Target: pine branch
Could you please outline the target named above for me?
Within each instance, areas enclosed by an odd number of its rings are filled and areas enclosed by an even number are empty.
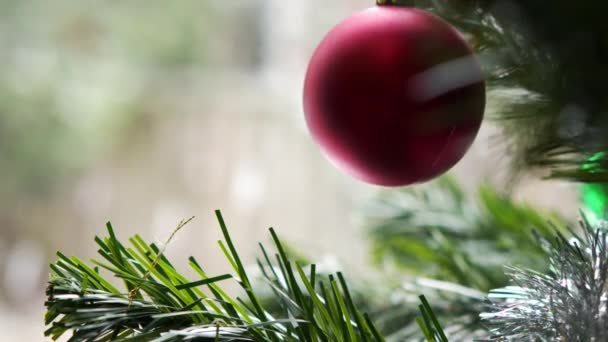
[[[551,236],[554,232],[554,224],[560,227],[565,226],[564,220],[554,213],[544,212],[516,202],[486,184],[480,187],[476,198],[469,198],[452,178],[443,177],[431,183],[411,188],[383,191],[363,209],[362,224],[370,234],[374,260],[379,264],[394,266],[420,276],[453,282],[485,292],[505,284],[508,279],[502,272],[502,264],[512,264],[543,269],[548,266],[543,249],[533,235],[533,230],[541,236]],[[511,253],[516,248],[519,253]]]
[[[605,222],[593,228],[584,217],[581,223],[584,235],[569,240],[559,233],[553,241],[546,240],[550,247],[551,272],[543,273],[527,269],[509,268],[513,285],[491,291],[489,312],[482,315],[490,326],[494,340],[585,341],[603,341],[608,335],[608,321],[606,314],[608,292],[608,239]]]
[[[468,197],[453,179],[445,177],[427,184],[405,189],[384,191],[363,210],[362,224],[369,231],[372,244],[373,257],[377,264],[389,267],[391,276],[382,282],[388,285],[384,291],[378,290],[373,297],[379,299],[368,305],[376,318],[376,323],[390,341],[410,340],[421,334],[415,325],[402,323],[413,321],[417,311],[417,295],[423,293],[429,298],[437,315],[445,324],[446,333],[454,340],[472,340],[488,336],[479,316],[485,309],[485,295],[490,289],[506,286],[510,278],[504,274],[503,265],[508,264],[548,271],[550,266],[544,249],[533,232],[542,237],[552,237],[556,227],[548,222],[553,222],[560,227],[566,227],[564,221],[555,214],[543,212],[516,202],[487,185],[480,187],[477,198]],[[417,278],[395,278],[395,269],[409,273]]]
[[[178,272],[157,246],[146,243],[138,234],[130,239],[131,247],[126,247],[116,238],[112,226],[108,224],[108,237],[95,239],[103,260],[93,260],[93,267],[75,257],[69,258],[58,252],[59,260],[50,265],[52,273],[47,290],[45,323],[51,327],[44,333],[55,340],[69,332],[73,333],[68,341],[182,341],[194,339],[216,341],[385,341],[368,316],[357,309],[342,274],[330,275],[326,281],[317,277],[314,263],[306,268],[288,258],[284,248],[274,230],[270,230],[276,250],[274,263],[265,248],[261,246],[263,257],[257,261],[262,274],[275,295],[281,309],[282,319],[274,318],[264,306],[256,290],[251,285],[249,276],[230,237],[222,216],[218,210],[217,215],[224,237],[219,244],[235,273],[210,277],[192,256],[189,265],[200,276],[200,280],[189,280]],[[221,286],[221,281],[234,280],[241,286],[246,298],[230,296]],[[124,282],[126,289],[120,290],[103,276],[101,268]],[[204,292],[200,287],[206,287],[208,291]]]

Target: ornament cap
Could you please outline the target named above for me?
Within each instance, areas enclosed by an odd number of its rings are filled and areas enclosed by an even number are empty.
[[[376,5],[381,6],[398,5],[397,1],[395,0],[376,0]]]

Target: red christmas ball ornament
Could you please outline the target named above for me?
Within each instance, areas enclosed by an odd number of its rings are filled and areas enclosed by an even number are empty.
[[[482,121],[485,104],[485,83],[481,68],[466,40],[456,29],[435,15],[419,9],[388,5],[378,5],[353,15],[334,27],[320,43],[309,63],[304,86],[304,109],[307,125],[313,137],[333,164],[343,171],[365,182],[385,186],[401,186],[429,180],[447,171],[462,158],[474,140]]]

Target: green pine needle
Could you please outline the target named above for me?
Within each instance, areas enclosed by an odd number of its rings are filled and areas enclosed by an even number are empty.
[[[425,296],[421,295],[419,298],[422,304],[420,306],[420,311],[422,315],[422,319],[417,319],[417,321],[425,335],[428,341],[448,342],[447,337],[442,328],[437,318]]]
[[[75,257],[69,258],[58,251],[58,260],[50,265],[51,273],[47,294],[45,324],[49,326],[45,334],[55,340],[66,334],[71,334],[69,341],[182,341],[194,339],[204,341],[341,341],[348,342],[385,341],[367,314],[360,313],[354,303],[342,274],[320,279],[313,264],[308,271],[288,258],[284,248],[274,230],[270,231],[277,253],[277,263],[272,263],[265,248],[261,246],[263,257],[256,262],[279,303],[282,318],[273,317],[260,299],[256,289],[252,287],[248,273],[231,238],[221,213],[215,211],[224,237],[220,244],[235,273],[209,277],[199,263],[191,256],[190,267],[202,278],[193,280],[188,279],[177,271],[163,254],[163,250],[137,236],[129,239],[131,246],[127,247],[118,240],[112,226],[108,223],[108,237],[94,239],[99,246],[100,260],[92,260],[93,267]],[[232,296],[222,289],[220,282],[234,280],[239,284],[246,299]],[[100,267],[124,282],[124,289],[115,288],[95,267]],[[190,220],[180,222],[174,234]]]
[[[561,232],[567,224],[555,213],[545,212],[517,202],[488,185],[481,186],[476,196],[469,196],[451,177],[443,177],[427,184],[401,189],[384,190],[363,209],[361,219],[363,227],[369,231],[373,259],[391,275],[383,279],[384,288],[369,284],[376,292],[365,299],[374,314],[376,324],[390,341],[404,341],[426,336],[426,332],[413,324],[419,308],[416,296],[422,292],[432,301],[435,313],[442,322],[449,337],[456,340],[472,340],[487,336],[487,331],[478,315],[485,309],[484,300],[488,290],[508,285],[509,278],[504,272],[503,266],[507,264],[547,271],[550,266],[544,246],[538,243],[538,237],[553,237],[557,226]],[[402,274],[413,276],[408,278]]]

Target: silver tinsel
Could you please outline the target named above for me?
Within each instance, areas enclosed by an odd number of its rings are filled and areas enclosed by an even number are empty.
[[[607,296],[608,260],[607,232],[604,221],[597,227],[592,227],[584,218],[581,222],[584,234],[568,239],[559,233],[553,241],[545,241],[551,262],[551,270],[547,275],[530,270],[512,268],[508,270],[514,285],[491,291],[489,296],[490,308],[480,316],[489,326],[494,341],[608,341]]]

